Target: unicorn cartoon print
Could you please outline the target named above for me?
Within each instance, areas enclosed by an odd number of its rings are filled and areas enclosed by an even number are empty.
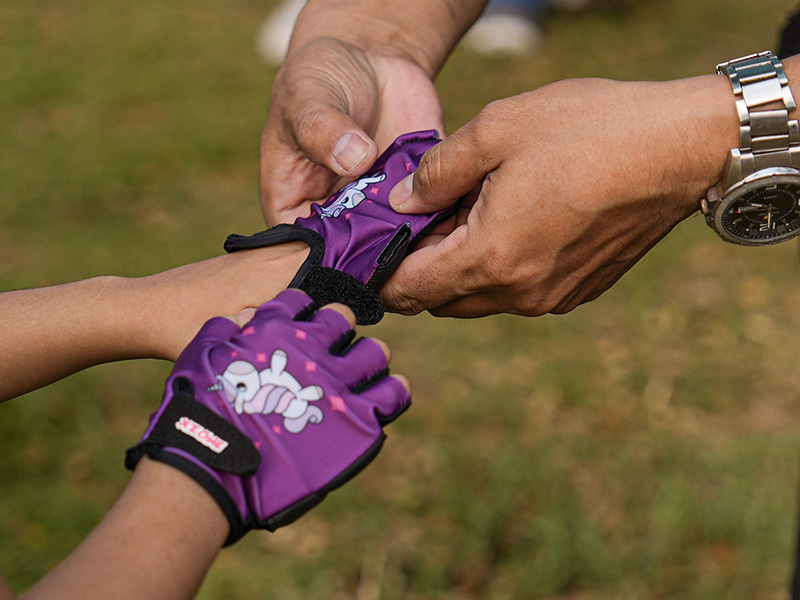
[[[322,398],[324,394],[323,389],[316,385],[304,387],[286,369],[288,361],[287,352],[277,348],[272,354],[269,368],[259,371],[252,363],[242,360],[233,361],[222,375],[217,375],[217,383],[208,390],[221,390],[238,414],[280,414],[283,418],[283,427],[291,433],[301,433],[309,423],[320,423],[323,419],[323,411],[317,406],[309,404]]]
[[[372,176],[366,176],[347,185],[338,193],[339,197],[330,205],[321,209],[321,218],[336,218],[346,209],[352,209],[359,205],[366,197],[364,191],[369,185],[378,183],[383,181],[386,177],[386,173],[378,173]]]

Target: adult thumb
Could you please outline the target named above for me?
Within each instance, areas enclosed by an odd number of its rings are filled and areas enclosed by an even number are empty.
[[[427,213],[446,208],[478,186],[489,172],[498,166],[495,162],[488,161],[473,127],[468,124],[428,150],[423,157],[415,173],[403,179],[390,192],[389,201],[393,209],[402,213]]]
[[[314,162],[325,166],[339,175],[344,177],[361,175],[377,158],[377,146],[370,136],[360,127],[342,110],[320,98],[306,102],[295,123],[294,132],[297,143],[301,151]]]

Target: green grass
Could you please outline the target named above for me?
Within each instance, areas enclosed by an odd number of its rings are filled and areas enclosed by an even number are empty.
[[[796,358],[800,353],[800,294],[797,244],[751,250],[723,244],[695,217],[683,224],[604,296],[568,315],[529,319],[502,315],[468,322],[391,316],[366,332],[385,338],[393,348],[395,370],[410,375],[416,392],[414,409],[389,428],[389,441],[373,466],[297,523],[274,534],[256,532],[221,554],[200,594],[201,599],[576,599],[768,599],[785,597],[794,543],[800,449],[800,389]],[[258,142],[274,70],[258,62],[251,40],[268,7],[259,2],[159,2],[7,0],[0,13],[0,290],[45,285],[106,273],[137,276],[217,254],[227,233],[254,231],[262,224],[257,202]],[[37,580],[88,533],[122,490],[129,476],[122,466],[124,449],[138,439],[170,365],[143,361],[101,366],[1,406],[0,417],[0,569],[18,592]],[[543,49],[528,59],[480,58],[459,47],[438,81],[451,130],[466,122],[490,101],[572,76],[663,79],[707,73],[721,60],[775,46],[778,27],[792,7],[779,0],[712,0],[602,1],[583,13],[548,15]]]

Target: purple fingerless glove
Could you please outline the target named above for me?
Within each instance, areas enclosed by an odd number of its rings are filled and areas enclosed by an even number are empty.
[[[254,527],[271,530],[292,522],[365,467],[378,453],[385,437],[382,428],[410,406],[409,393],[399,381],[388,376],[387,358],[376,342],[365,337],[353,343],[355,333],[346,318],[331,308],[314,312],[312,299],[299,290],[287,290],[257,310],[253,319],[242,328],[222,316],[208,321],[179,358],[166,384],[164,397],[139,443],[127,452],[126,466],[132,470],[143,455],[172,465],[194,478],[216,499],[231,524],[226,546]]]
[[[288,287],[304,289],[319,305],[335,302],[345,303],[354,310],[359,324],[374,324],[382,318],[385,308],[376,293],[420,238],[436,225],[454,213],[456,206],[435,213],[414,215],[397,213],[388,203],[389,193],[398,182],[416,170],[424,153],[439,141],[436,131],[424,131],[401,136],[382,154],[364,176],[342,188],[322,205],[313,204],[309,217],[297,219],[294,224],[282,224],[252,236],[230,235],[225,243],[225,250],[230,252],[267,246],[298,240],[307,242],[311,252]]]

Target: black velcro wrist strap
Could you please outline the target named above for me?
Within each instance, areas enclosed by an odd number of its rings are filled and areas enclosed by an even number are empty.
[[[348,306],[354,311],[359,325],[371,325],[380,321],[385,311],[383,303],[373,290],[377,287],[370,282],[370,287],[350,275],[332,268],[320,266],[325,252],[325,241],[320,235],[311,230],[296,224],[282,224],[250,236],[234,234],[228,236],[224,245],[225,250],[230,253],[242,250],[253,249],[295,241],[303,241],[310,247],[310,253],[288,287],[301,289],[312,298],[318,307],[334,302],[339,302]]]
[[[348,274],[328,267],[314,266],[308,270],[304,278],[298,281],[296,277],[289,287],[296,287],[307,293],[314,301],[317,306],[321,306],[335,302],[343,303],[351,308],[356,316],[357,325],[371,325],[379,322],[383,316],[385,311],[383,303],[377,294],[360,281]]]
[[[182,450],[192,455],[213,469],[239,475],[253,475],[261,462],[261,456],[251,439],[229,422],[187,394],[177,393],[162,414],[145,443]]]

